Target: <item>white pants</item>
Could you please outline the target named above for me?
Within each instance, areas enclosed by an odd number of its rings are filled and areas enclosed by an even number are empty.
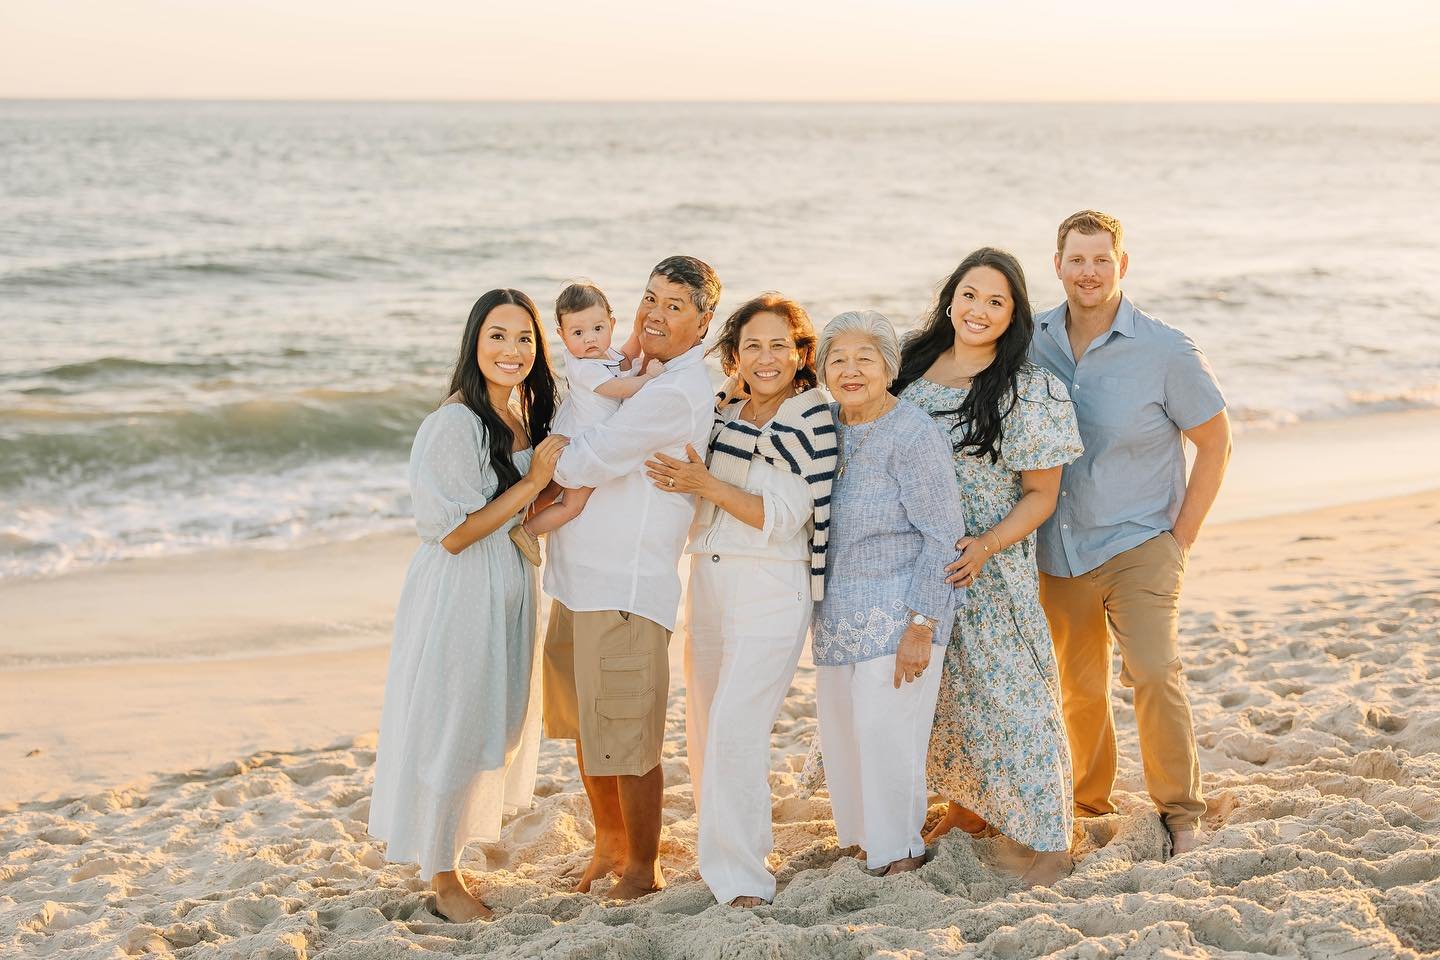
[[[817,667],[817,715],[825,775],[840,847],[860,845],[867,854],[867,869],[877,869],[900,859],[922,855],[925,848],[921,833],[927,811],[926,756],[941,677],[942,648],[935,647],[922,679],[893,688],[895,656],[884,656],[854,664]]]
[[[773,846],[771,794],[769,781],[771,733],[804,644],[813,609],[809,571],[805,562],[702,555],[692,558],[685,652],[687,750],[699,817],[698,857],[701,876],[722,905],[742,895],[772,900],[776,883],[765,862]]]

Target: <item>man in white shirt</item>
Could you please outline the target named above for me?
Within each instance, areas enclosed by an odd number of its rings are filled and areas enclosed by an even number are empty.
[[[577,757],[595,821],[596,850],[576,890],[587,893],[593,881],[611,871],[621,877],[608,896],[631,900],[664,887],[657,854],[664,783],[660,760],[668,693],[668,641],[674,628],[681,589],[678,565],[693,514],[693,498],[658,491],[646,477],[644,462],[658,452],[684,459],[687,444],[704,451],[711,431],[714,399],[701,345],[721,292],[720,280],[706,263],[691,257],[673,255],[654,267],[636,315],[644,356],[661,360],[666,369],[604,422],[573,436],[555,471],[554,481],[567,488],[595,488],[582,514],[550,534],[543,588],[554,599],[545,642],[544,720],[546,737],[576,740]]]

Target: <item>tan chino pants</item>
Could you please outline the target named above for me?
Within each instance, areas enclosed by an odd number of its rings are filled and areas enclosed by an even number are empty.
[[[1119,646],[1122,662],[1121,682],[1134,689],[1134,704],[1146,786],[1170,830],[1193,828],[1204,811],[1197,748],[1178,648],[1178,604],[1186,559],[1173,535],[1164,533],[1115,557],[1086,574],[1068,578],[1040,574],[1040,597],[1052,632],[1062,691],[1062,705],[1073,761],[1075,806],[1078,817],[1116,812],[1111,796],[1116,775],[1116,738],[1111,704],[1112,642]]]

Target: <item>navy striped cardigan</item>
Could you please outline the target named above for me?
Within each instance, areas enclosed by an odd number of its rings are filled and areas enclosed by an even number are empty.
[[[752,460],[757,457],[774,466],[789,470],[809,482],[814,506],[811,522],[811,574],[812,596],[817,601],[823,598],[831,495],[837,460],[836,429],[829,403],[820,389],[813,388],[783,402],[771,422],[761,429],[740,419],[717,418],[710,443],[709,468],[715,478],[743,488]],[[697,516],[702,528],[713,522],[715,505],[701,500]],[[731,399],[730,404],[743,403],[745,398]]]

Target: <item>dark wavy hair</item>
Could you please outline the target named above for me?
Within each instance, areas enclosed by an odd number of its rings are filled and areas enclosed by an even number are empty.
[[[907,336],[902,346],[901,368],[891,390],[897,397],[906,386],[921,378],[940,356],[954,346],[955,324],[947,312],[965,275],[977,267],[993,267],[1006,278],[1013,306],[1011,324],[997,341],[994,361],[974,377],[971,387],[958,408],[944,414],[957,417],[953,429],[963,430],[955,449],[977,456],[988,456],[993,464],[999,460],[1003,421],[1020,399],[1018,377],[1027,364],[1027,352],[1032,338],[1034,323],[1023,269],[1014,255],[994,247],[983,247],[969,254],[943,283],[925,324]]]
[[[459,394],[462,402],[479,417],[487,434],[490,464],[498,480],[496,497],[521,480],[521,475],[512,458],[514,434],[502,416],[492,405],[485,378],[478,365],[478,340],[484,322],[496,307],[509,304],[521,307],[530,315],[535,341],[536,352],[532,369],[519,387],[521,414],[532,444],[537,444],[548,435],[557,402],[557,393],[539,313],[532,299],[518,289],[501,288],[486,292],[473,304],[462,338],[455,368],[450,380],[449,395]]]
[[[818,380],[815,363],[817,339],[813,324],[804,308],[794,301],[776,292],[765,292],[744,303],[731,314],[722,326],[717,340],[706,352],[718,357],[725,375],[734,376],[737,367],[739,343],[744,326],[759,313],[773,313],[786,321],[800,359],[793,383],[797,392],[811,389],[817,386]]]

